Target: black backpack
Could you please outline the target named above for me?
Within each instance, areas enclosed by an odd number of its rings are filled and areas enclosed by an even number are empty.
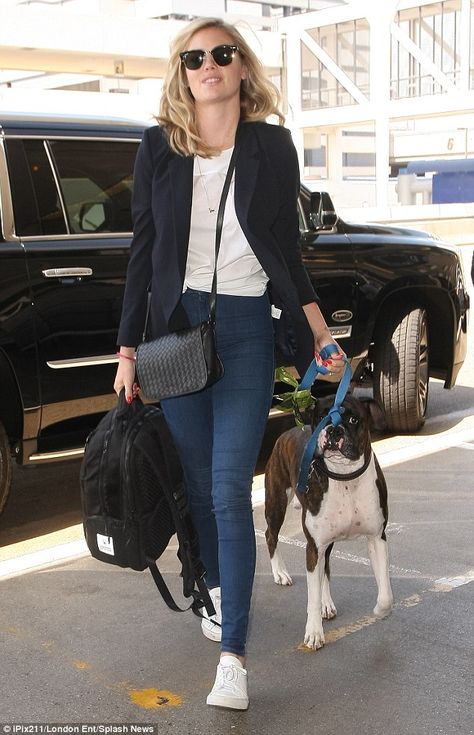
[[[167,547],[172,536],[176,533],[178,541],[178,557],[182,566],[183,596],[194,599],[189,607],[198,615],[203,604],[209,615],[214,615],[215,611],[204,581],[205,569],[199,557],[198,538],[190,517],[184,486],[182,468],[170,433],[161,410],[153,405],[144,405],[138,397],[128,406],[122,389],[117,407],[107,413],[87,439],[80,475],[82,512],[86,543],[93,557],[104,562],[141,571],[148,568],[164,600],[172,610],[183,611],[175,602],[155,562]]]

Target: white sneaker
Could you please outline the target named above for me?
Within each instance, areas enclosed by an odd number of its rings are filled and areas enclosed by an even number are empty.
[[[249,702],[247,683],[247,671],[241,665],[239,660],[235,657],[230,655],[221,656],[217,669],[216,677],[214,685],[206,700],[208,705],[241,710],[247,710]]]
[[[208,591],[216,611],[216,616],[209,617],[205,607],[201,608],[202,615],[204,616],[201,620],[201,626],[204,636],[213,641],[220,642],[222,637],[221,626],[222,621],[221,608],[221,591],[219,586]]]

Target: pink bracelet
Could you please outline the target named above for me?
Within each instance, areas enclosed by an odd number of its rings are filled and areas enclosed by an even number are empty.
[[[130,357],[120,352],[117,352],[116,355],[120,358],[135,362],[136,360],[136,356]]]

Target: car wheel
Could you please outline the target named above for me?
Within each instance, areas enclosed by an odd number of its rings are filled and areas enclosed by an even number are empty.
[[[8,437],[2,424],[0,422],[0,513],[1,513],[6,503],[10,491],[12,480],[12,461]]]
[[[388,311],[383,316],[383,325],[378,329],[374,363],[374,396],[381,404],[384,410],[388,429],[397,432],[414,432],[420,429],[424,422],[428,399],[429,373],[429,335],[426,309],[413,307],[410,311],[401,312],[399,307]]]

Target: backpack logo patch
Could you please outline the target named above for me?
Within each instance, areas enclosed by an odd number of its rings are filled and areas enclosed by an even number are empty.
[[[97,533],[97,545],[100,552],[113,556],[114,556],[114,552],[113,537],[107,536]]]

